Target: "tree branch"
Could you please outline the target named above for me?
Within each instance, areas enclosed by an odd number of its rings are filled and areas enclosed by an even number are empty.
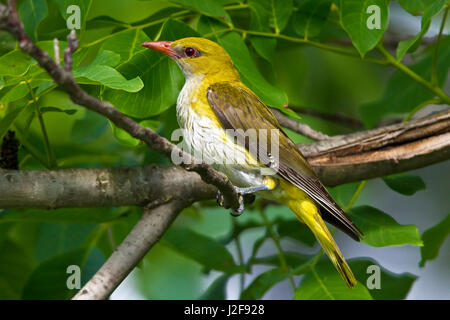
[[[186,171],[178,167],[137,166],[106,169],[69,169],[53,171],[26,171],[4,170],[0,176],[0,208],[39,208],[50,209],[66,207],[93,207],[143,205],[170,195],[183,195],[191,201],[196,201],[214,198],[216,189],[210,185],[203,183],[198,175]],[[450,111],[425,118],[352,134],[332,137],[328,139],[298,146],[325,185],[331,186],[378,177],[419,168],[450,159]]]
[[[299,146],[303,153],[315,169],[316,173],[321,177],[326,185],[333,186],[343,183],[373,178],[415,169],[446,160],[450,158],[450,110],[429,117],[413,121],[406,122],[341,136],[335,136],[329,139],[310,144],[303,144]]]
[[[329,138],[329,136],[321,132],[312,129],[309,125],[298,122],[286,116],[278,110],[272,107],[271,110],[277,119],[281,126],[285,127],[314,140],[323,140]]]
[[[352,127],[360,129],[364,127],[362,122],[357,119],[338,113],[328,113],[318,110],[308,108],[289,105],[290,109],[299,114],[303,114],[308,115],[327,121],[338,123],[343,125],[347,125]]]
[[[76,82],[71,72],[72,60],[72,55],[77,45],[74,31],[68,37],[68,47],[65,51],[64,55],[65,59],[65,67],[63,68],[53,61],[50,57],[47,52],[43,51],[32,42],[26,34],[23,26],[18,17],[15,0],[8,0],[9,9],[0,3],[0,28],[10,32],[19,42],[19,46],[23,51],[31,56],[47,71],[57,84],[63,88],[69,95],[72,101],[77,104],[85,107],[106,117],[118,127],[124,130],[135,138],[143,141],[153,150],[171,159],[172,154],[180,155],[184,160],[181,166],[190,171],[194,171],[198,173],[206,183],[212,184],[219,188],[226,201],[226,206],[236,209],[239,207],[238,195],[230,181],[223,175],[205,163],[197,163],[192,156],[184,152],[152,130],[141,126],[136,122],[119,111],[111,104],[100,100],[86,93]]]
[[[152,209],[145,209],[140,219],[120,245],[114,251],[105,263],[87,283],[80,290],[73,298],[74,300],[103,299],[107,299],[110,295],[126,277],[145,255],[162,236],[182,209],[190,204],[188,201],[177,199]]]
[[[38,208],[49,209],[66,208],[134,206],[144,206],[152,202],[168,197],[185,198],[192,202],[214,198],[217,191],[215,187],[202,181],[198,174],[188,171],[176,166],[151,166],[124,167],[103,169],[69,169],[36,171],[0,170],[0,208]]]

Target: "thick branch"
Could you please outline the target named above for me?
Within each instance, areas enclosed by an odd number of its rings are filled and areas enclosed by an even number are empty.
[[[211,199],[215,196],[216,189],[210,185],[203,183],[198,175],[186,171],[178,167],[167,167],[145,166],[143,167],[126,167],[107,169],[71,169],[52,171],[26,171],[4,170],[0,176],[0,208],[31,208],[92,207],[142,205],[163,198],[168,195],[183,196],[192,201]],[[331,186],[378,177],[419,168],[450,159],[450,110],[427,118],[356,133],[347,135],[333,137],[326,140],[298,146],[325,185]]]
[[[136,122],[119,111],[112,104],[100,100],[86,93],[76,82],[71,72],[71,67],[72,55],[77,45],[74,31],[69,35],[68,40],[69,47],[65,52],[65,58],[66,68],[63,68],[53,61],[47,53],[43,51],[32,42],[26,34],[22,24],[19,19],[16,8],[16,4],[14,0],[8,0],[9,9],[0,3],[0,28],[10,32],[19,42],[19,46],[23,51],[31,56],[47,71],[57,84],[61,86],[67,92],[74,103],[85,107],[106,117],[118,127],[124,130],[135,138],[143,141],[153,150],[171,159],[172,154],[181,155],[185,161],[181,164],[187,170],[197,172],[205,182],[212,184],[219,188],[226,200],[227,207],[235,208],[239,208],[238,196],[231,182],[224,176],[205,163],[196,163],[192,156],[182,151],[166,139],[160,136],[152,130],[141,126]]]
[[[375,129],[342,136],[335,136],[329,139],[310,144],[303,144],[299,146],[303,153],[314,168],[316,172],[323,180],[326,185],[333,186],[343,183],[372,178],[414,169],[450,159],[450,110],[427,118],[396,124]]]
[[[145,255],[162,236],[182,209],[190,204],[184,200],[176,199],[153,209],[145,209],[143,214],[138,222],[120,245],[114,251],[107,261],[76,295],[72,298],[75,300],[107,299],[109,296],[126,277]]]
[[[196,201],[214,198],[217,190],[214,186],[204,183],[197,174],[175,166],[136,166],[105,169],[69,169],[49,171],[34,171],[0,170],[0,208],[38,208],[51,209],[73,207],[103,207],[126,206],[132,205],[143,206],[156,200],[168,197],[184,198],[190,201]]]

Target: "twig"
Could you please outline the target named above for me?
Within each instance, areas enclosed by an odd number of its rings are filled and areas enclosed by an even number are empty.
[[[184,152],[152,130],[141,126],[133,120],[120,112],[112,104],[100,100],[86,93],[76,82],[70,71],[72,67],[72,55],[77,46],[77,44],[74,31],[68,37],[69,45],[65,52],[65,59],[66,65],[64,69],[62,68],[51,59],[48,54],[35,45],[26,34],[22,24],[19,19],[16,8],[16,2],[13,0],[8,0],[9,10],[4,6],[0,4],[0,28],[10,32],[19,42],[19,46],[23,51],[31,56],[46,70],[59,86],[61,86],[69,95],[72,101],[77,104],[85,107],[106,117],[118,127],[126,131],[133,137],[143,141],[153,150],[165,156],[170,159],[173,154],[181,155],[185,161],[180,165],[188,170],[197,172],[205,182],[212,184],[219,188],[225,200],[225,205],[236,210],[239,206],[238,196],[231,182],[223,175],[205,163],[196,163],[194,158],[190,155]]]
[[[308,108],[289,105],[290,109],[299,114],[303,114],[308,115],[324,120],[350,126],[357,128],[363,128],[363,123],[357,119],[338,113],[328,113]]]
[[[406,122],[410,120],[418,111],[430,105],[437,104],[441,104],[441,102],[440,100],[432,99],[431,100],[427,100],[417,105],[414,109],[410,111],[407,115],[402,121],[402,122]]]
[[[271,109],[281,126],[285,127],[314,140],[324,140],[330,137],[329,136],[313,129],[309,126],[307,124],[303,124],[292,119],[286,116],[275,108],[271,108]]]
[[[432,59],[431,81],[432,86],[438,86],[437,65],[439,46],[440,44],[443,31],[446,24],[447,17],[449,12],[450,6],[446,6],[448,7],[444,10],[444,12],[439,32],[433,54]]]
[[[53,41],[54,47],[54,55],[56,64],[60,65],[60,49],[59,40],[56,38],[55,37]]]
[[[383,45],[386,47],[395,49],[401,41],[407,40],[410,39],[410,36],[403,36],[394,34],[384,33],[383,38]],[[353,44],[350,38],[340,38],[336,39],[333,39],[328,42],[344,46],[353,46]],[[423,37],[421,40],[421,45],[426,46],[434,43],[436,39],[436,37]]]
[[[26,83],[30,94],[32,98],[33,104],[36,110],[37,117],[40,125],[41,130],[43,137],[47,158],[49,168],[55,168],[57,167],[57,163],[52,147],[51,147],[47,131],[44,120],[43,115],[39,107],[36,96],[28,80],[25,80]]]
[[[237,235],[234,239],[235,245],[236,245],[238,261],[240,266],[245,267],[243,253],[239,235]],[[246,271],[242,270],[239,276],[240,281],[238,282],[240,283],[239,290],[239,296],[241,295],[244,289],[245,283],[245,275]],[[233,227],[235,229],[237,224],[236,219],[232,219]]]
[[[140,219],[122,243],[116,248],[112,254],[104,264],[97,272],[80,290],[73,298],[74,300],[101,299],[107,299],[110,295],[132,270],[152,247],[158,242],[162,235],[169,227],[180,211],[189,204],[184,201],[178,199],[162,205],[153,209],[145,209]]]
[[[359,184],[353,195],[351,199],[344,209],[346,212],[350,210],[353,206],[365,186],[367,182],[367,180],[362,180]]]
[[[275,232],[271,223],[267,217],[264,210],[266,210],[261,206],[258,211],[268,232],[270,237],[274,243],[275,247],[276,247],[280,263],[281,268],[288,274],[288,278],[292,291],[295,292],[296,287],[294,279],[289,266],[286,260],[286,258],[282,249],[279,238]]]
[[[64,68],[66,72],[72,72],[73,58],[73,53],[77,50],[78,46],[78,41],[77,39],[75,30],[72,30],[69,34],[67,38],[68,42],[68,45],[64,52]]]
[[[426,88],[440,98],[444,103],[450,104],[450,97],[446,93],[442,91],[442,89],[436,86],[432,85],[432,83],[426,80],[418,74],[395,58],[385,49],[381,43],[376,46],[381,53],[386,59],[389,64],[395,67],[409,77],[421,85]]]

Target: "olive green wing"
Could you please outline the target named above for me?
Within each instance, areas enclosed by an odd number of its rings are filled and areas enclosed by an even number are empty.
[[[207,99],[215,113],[225,129],[235,129],[235,135],[239,136],[239,128],[244,132],[250,129],[258,131],[267,130],[267,143],[259,143],[256,151],[249,147],[246,137],[238,138],[259,162],[278,169],[277,174],[290,182],[305,192],[327,211],[320,211],[325,220],[336,226],[358,241],[361,233],[339,206],[335,202],[315,174],[296,146],[283,131],[275,117],[268,107],[250,90],[241,84],[229,82],[219,82],[209,86],[207,90]],[[273,128],[278,134],[278,139],[274,139],[278,145],[278,158],[271,155],[270,151],[273,150],[271,135]]]

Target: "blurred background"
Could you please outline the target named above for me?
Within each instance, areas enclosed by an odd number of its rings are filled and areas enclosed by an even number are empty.
[[[345,134],[377,125],[401,120],[406,115],[405,111],[389,113],[374,123],[367,123],[367,114],[382,104],[389,80],[396,71],[392,68],[364,62],[357,58],[340,55],[308,46],[279,41],[270,63],[249,46],[250,53],[258,68],[270,83],[286,92],[291,107],[300,110],[301,121],[329,135]],[[106,213],[114,217],[126,217],[102,235],[89,256],[83,274],[83,282],[93,275],[107,258],[113,246],[117,246],[137,220],[140,212],[137,208],[64,209],[53,212],[33,210],[0,210],[0,298],[27,298],[46,297],[42,291],[33,291],[33,285],[40,283],[45,290],[45,279],[24,285],[26,278],[53,257],[70,252],[89,242],[97,227],[108,225],[102,220]],[[39,99],[39,107],[56,107],[76,111],[69,116],[63,112],[46,112],[45,119],[48,133],[60,167],[107,167],[156,163],[167,163],[166,159],[133,142],[111,127],[107,120],[72,103],[65,93],[59,90],[53,90]],[[205,291],[216,280],[222,278],[222,273],[205,269],[202,265],[184,256],[163,239],[146,255],[144,259],[112,295],[110,299],[196,299],[204,297]],[[402,195],[387,187],[381,178],[368,181],[355,205],[370,205],[387,213],[402,225],[416,225],[421,233],[442,221],[450,212],[450,161],[410,172],[423,178],[426,188],[411,196]],[[406,299],[450,299],[450,243],[448,237],[441,247],[437,258],[426,263],[425,267],[419,269],[420,247],[408,245],[376,248],[362,243],[356,243],[338,230],[335,238],[346,259],[356,257],[371,257],[391,273],[417,276]],[[115,28],[118,20],[123,24],[132,24],[143,20],[167,7],[168,1],[110,0],[94,0],[90,6],[86,31],[80,39],[86,42],[94,41],[108,34]],[[236,224],[257,219],[258,214],[254,207],[249,207],[240,218],[233,218],[213,201],[206,201],[185,209],[173,224],[187,228],[223,243]],[[39,123],[23,114],[15,123],[13,128],[24,145],[19,151],[20,169],[25,170],[44,169],[38,155],[45,155]],[[421,16],[410,15],[395,1],[391,1],[389,27],[385,36],[386,42],[407,39],[417,34],[421,27]],[[174,106],[160,114],[146,119],[148,125],[166,137],[177,127]],[[52,0],[48,2],[50,16],[56,24],[44,23],[39,26],[40,40],[51,40],[56,35],[61,39],[65,38],[64,20],[52,12],[56,5]],[[246,229],[240,237],[244,262],[250,257],[255,244],[265,233],[263,226]],[[281,245],[285,251],[315,255],[321,248],[316,244],[312,247],[288,238],[281,238]],[[277,284],[264,295],[263,299],[292,299],[292,291],[287,280]],[[24,296],[1,294],[3,281],[13,274],[18,283],[26,288]],[[241,291],[241,275],[231,275],[225,286],[225,299],[238,299]],[[358,182],[331,189],[339,204],[347,204]],[[438,35],[442,13],[433,18],[430,29],[425,35],[424,43],[429,43]],[[269,218],[293,216],[289,209],[279,206],[269,206],[266,213]],[[245,287],[260,274],[274,267],[253,264],[250,274],[245,275]],[[265,239],[256,257],[263,257],[276,254],[276,249],[271,239]],[[324,33],[338,42],[347,35],[326,24]],[[0,54],[13,50],[10,38],[0,33]],[[449,106],[430,106],[413,115],[418,118]],[[341,123],[322,119],[324,115],[342,115],[351,121]],[[240,257],[234,241],[226,244],[235,261]],[[416,55],[407,55],[404,63],[412,63],[420,59],[422,50],[427,50],[421,47]],[[290,137],[297,143],[311,141],[288,130]],[[243,23],[249,16],[237,10],[232,18]],[[100,96],[104,93],[98,87],[90,88],[90,93]],[[146,31],[152,37],[160,32],[157,27]],[[448,76],[444,86],[444,92],[450,92],[450,82]],[[100,47],[93,47],[87,56],[95,56]],[[448,18],[444,33],[448,36],[450,23]],[[6,112],[0,103],[0,121]],[[185,23],[195,28],[196,19]],[[395,55],[395,46],[387,46],[388,50]],[[7,233],[9,243],[1,242]],[[315,111],[315,116],[301,110]],[[295,278],[296,284],[301,280],[300,276]]]

